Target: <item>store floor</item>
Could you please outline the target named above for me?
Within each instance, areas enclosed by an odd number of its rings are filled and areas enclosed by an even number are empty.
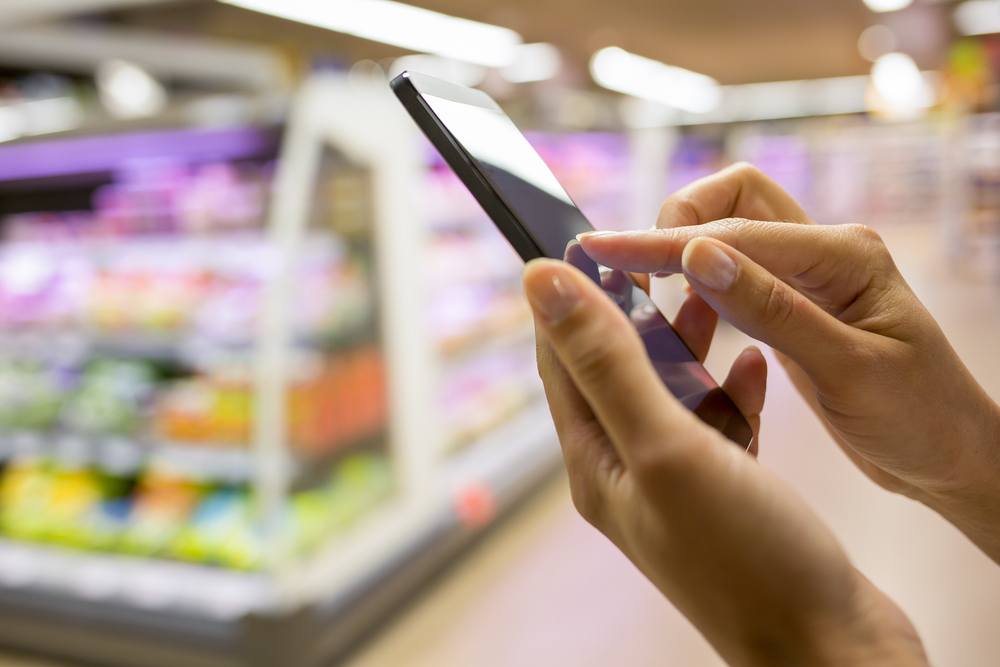
[[[562,476],[550,483],[466,555],[347,661],[348,667],[504,667],[528,665],[579,667],[715,666],[720,663],[705,643],[612,546],[574,514]],[[788,480],[833,528],[858,566],[903,606],[920,630],[935,665],[970,667],[995,663],[1000,650],[996,621],[1000,614],[1000,569],[967,543],[959,533],[923,507],[879,490],[847,464],[774,366],[763,424],[762,461]],[[995,397],[1000,397],[1000,358],[995,349],[1000,336],[1000,287],[957,280],[944,258],[937,230],[926,228],[885,229],[886,239],[914,287],[941,322],[968,365]],[[747,341],[728,328],[722,332],[708,364],[716,374]],[[0,657],[0,667],[56,667],[55,663]]]

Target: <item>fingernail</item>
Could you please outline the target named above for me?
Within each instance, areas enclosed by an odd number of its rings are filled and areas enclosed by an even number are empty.
[[[581,240],[581,241],[585,238],[589,239],[610,237],[615,236],[619,233],[612,231],[593,231],[581,233],[576,236],[577,240]]]
[[[530,302],[542,317],[550,324],[557,324],[570,315],[577,305],[579,295],[576,288],[570,281],[563,278],[556,272],[550,271],[547,276],[531,282],[527,295]]]
[[[693,239],[685,248],[682,257],[682,265],[685,272],[691,278],[712,290],[721,291],[728,290],[736,280],[738,268],[734,260],[715,243],[705,239]]]

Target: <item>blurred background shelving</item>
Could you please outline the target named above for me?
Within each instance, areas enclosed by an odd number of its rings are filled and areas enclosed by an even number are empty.
[[[450,170],[422,139],[386,88],[388,77],[407,67],[477,86],[499,99],[598,229],[650,227],[664,196],[739,159],[752,162],[783,185],[820,224],[865,223],[893,238],[918,239],[928,257],[993,313],[1000,272],[1000,6],[993,0],[902,0],[622,3],[463,3],[422,0],[414,6],[489,24],[474,40],[441,38],[402,44],[370,32],[397,19],[342,26],[362,4],[259,0],[7,0],[0,9],[0,645],[76,660],[123,665],[316,665],[342,656],[558,467],[558,450],[535,368],[532,322],[520,287],[521,262]],[[654,297],[667,312],[684,296],[678,278],[653,280]],[[779,390],[779,409],[797,409]]]

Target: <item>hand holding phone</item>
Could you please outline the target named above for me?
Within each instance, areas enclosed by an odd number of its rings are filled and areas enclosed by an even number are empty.
[[[623,309],[638,329],[653,367],[672,394],[698,417],[744,449],[749,447],[753,437],[752,428],[728,395],[717,384],[655,306],[650,298],[625,272],[603,272],[575,242],[577,235],[594,229],[522,133],[487,94],[407,71],[393,80],[391,86],[416,123],[525,261],[542,257],[566,260],[579,268],[599,285],[607,285],[606,294]]]

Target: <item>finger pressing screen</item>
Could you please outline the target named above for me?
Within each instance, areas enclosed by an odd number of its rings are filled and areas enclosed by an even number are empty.
[[[595,232],[582,234],[579,240],[587,255],[604,265],[628,271],[651,273],[678,273],[682,271],[681,261],[686,244],[697,238],[707,237],[719,240],[739,250],[779,277],[802,276],[826,264],[857,264],[867,257],[843,227],[803,225],[745,219],[724,219],[696,226],[626,232]]]

